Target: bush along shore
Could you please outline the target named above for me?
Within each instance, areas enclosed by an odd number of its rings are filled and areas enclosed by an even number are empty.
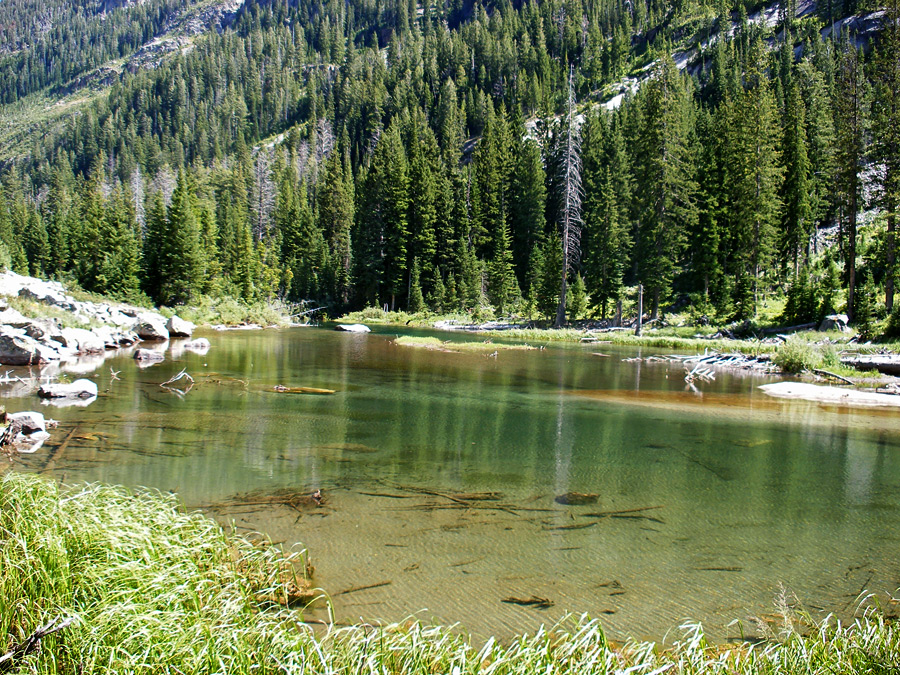
[[[782,603],[777,624],[749,641],[725,646],[708,644],[699,625],[683,625],[670,645],[636,642],[610,643],[598,621],[582,616],[510,641],[474,644],[460,631],[408,622],[385,626],[315,627],[304,621],[303,610],[288,607],[293,599],[306,604],[318,596],[305,574],[308,564],[301,553],[285,555],[275,547],[228,534],[204,515],[182,513],[172,496],[97,485],[61,486],[38,476],[9,472],[0,480],[0,671],[40,674],[277,673],[445,673],[449,674],[638,673],[778,674],[783,673],[895,673],[900,657],[900,624],[885,611],[869,608],[848,625],[829,619],[818,622]]]

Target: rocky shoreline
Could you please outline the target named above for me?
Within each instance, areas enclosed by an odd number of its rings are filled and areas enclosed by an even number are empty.
[[[80,301],[68,294],[60,282],[46,281],[9,272],[0,274],[0,366],[36,366],[45,368],[87,360],[93,361],[87,368],[67,367],[70,372],[89,372],[96,369],[106,355],[145,342],[157,347],[173,337],[191,338],[195,325],[174,316],[168,319],[157,312],[124,304]],[[20,298],[44,305],[70,320],[48,317],[27,317],[11,306],[12,298]],[[197,349],[208,348],[208,341],[197,340]],[[77,328],[67,324],[87,325],[91,328]]]

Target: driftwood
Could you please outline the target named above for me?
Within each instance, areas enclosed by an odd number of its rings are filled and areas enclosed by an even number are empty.
[[[360,591],[373,589],[383,587],[392,584],[391,580],[384,581],[375,583],[361,586],[348,588],[335,594],[336,596],[349,594]]]
[[[849,385],[855,384],[850,380],[844,377],[823,369],[812,369],[812,372],[815,374],[833,378],[843,382]]]
[[[535,607],[539,609],[546,609],[552,607],[554,604],[552,600],[533,595],[528,598],[522,598],[510,596],[502,599],[501,602],[509,604],[514,604],[522,606],[528,606]]]
[[[876,370],[884,374],[896,376],[900,376],[900,355],[894,354],[883,354],[879,355],[867,355],[845,356],[841,358],[841,364],[853,367],[859,370]]]
[[[59,445],[51,451],[43,468],[38,473],[44,473],[53,469],[57,460],[61,457],[78,431],[80,426],[76,425]]]
[[[289,387],[282,385],[275,385],[272,390],[277,393],[300,394],[327,395],[336,394],[335,390],[321,388],[307,387]]]
[[[76,621],[77,617],[71,616],[64,619],[57,617],[45,625],[38,628],[28,637],[8,652],[0,657],[0,672],[5,672],[17,667],[21,659],[39,649],[41,640],[47,636],[65,629]]]

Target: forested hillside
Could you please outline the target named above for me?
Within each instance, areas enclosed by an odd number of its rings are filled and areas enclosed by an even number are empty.
[[[784,320],[801,321],[844,308],[862,321],[892,309],[897,271],[894,234],[900,189],[900,0],[881,6],[853,1],[775,5],[707,0],[564,0],[501,2],[387,0],[101,1],[1,0],[0,13],[0,128],[6,125],[0,210],[0,266],[74,280],[86,289],[169,304],[188,302],[199,294],[315,301],[335,312],[371,304],[400,309],[556,316],[563,277],[571,287],[569,316],[609,316],[626,287],[642,282],[653,316],[675,299],[688,298],[699,315],[752,319],[763,295],[790,291]],[[52,112],[54,98],[66,97],[64,112]]]

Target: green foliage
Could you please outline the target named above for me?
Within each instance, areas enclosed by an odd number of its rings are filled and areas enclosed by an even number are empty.
[[[774,361],[785,373],[800,373],[804,371],[822,367],[823,363],[823,357],[821,353],[806,341],[792,338],[783,344],[775,355]]]
[[[781,319],[785,323],[789,325],[801,324],[816,321],[819,313],[820,305],[816,286],[810,281],[810,271],[802,268],[799,273],[795,276],[788,291],[786,304]]]
[[[589,301],[584,282],[581,275],[577,274],[575,279],[569,287],[569,292],[567,296],[567,311],[570,321],[574,321],[580,318],[583,318],[586,313]]]

